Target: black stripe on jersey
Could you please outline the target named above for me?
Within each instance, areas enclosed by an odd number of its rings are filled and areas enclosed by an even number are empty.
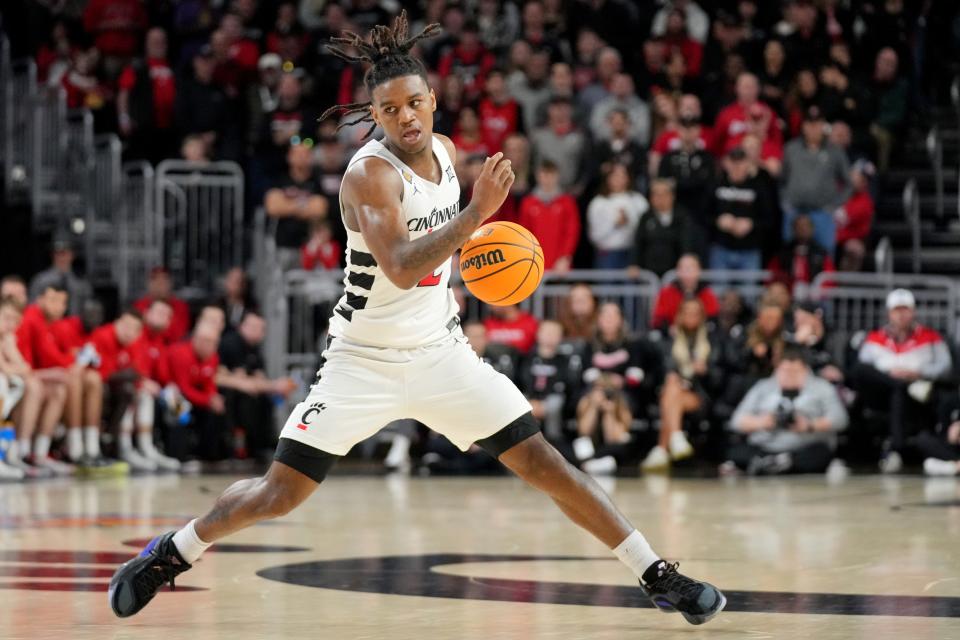
[[[367,290],[371,290],[374,282],[375,276],[371,274],[365,274],[351,271],[347,271],[347,279],[349,284]]]
[[[353,311],[339,305],[335,307],[334,311],[340,315],[349,322],[352,320]]]
[[[368,301],[369,297],[355,294],[347,290],[346,304],[354,310],[360,310],[364,309]]]
[[[363,267],[377,267],[378,264],[372,254],[350,249],[350,264]]]

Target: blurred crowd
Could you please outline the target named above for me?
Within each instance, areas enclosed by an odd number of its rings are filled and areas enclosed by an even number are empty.
[[[634,337],[617,305],[596,300],[588,286],[575,286],[556,318],[534,318],[515,308],[493,309],[487,319],[463,318],[474,349],[527,392],[547,433],[573,461],[599,474],[635,464],[652,471],[693,456],[719,464],[723,472],[823,471],[862,424],[886,470],[896,471],[919,437],[940,473],[955,472],[960,421],[948,345],[935,333],[916,324],[908,292],[891,293],[889,326],[871,327],[863,345],[834,345],[820,308],[791,300],[793,292],[826,271],[864,269],[869,251],[877,190],[915,115],[925,113],[957,42],[949,27],[957,12],[952,3],[893,0],[720,0],[426,0],[406,4],[415,30],[438,21],[444,32],[417,45],[438,100],[433,130],[451,137],[458,150],[457,169],[465,204],[484,157],[502,150],[518,175],[497,219],[519,222],[538,236],[551,271],[590,268],[677,275],[658,297],[648,334]],[[15,49],[34,57],[42,85],[65,91],[69,106],[90,109],[97,131],[119,134],[126,159],[238,162],[244,169],[248,219],[263,206],[283,269],[338,270],[346,239],[337,198],[343,169],[368,130],[316,118],[329,105],[367,101],[361,70],[326,52],[325,43],[345,29],[362,33],[393,18],[401,7],[394,0],[100,0],[57,2],[12,0],[2,23]],[[289,379],[268,380],[260,348],[265,329],[245,272],[241,266],[221,275],[222,291],[208,292],[211,304],[187,307],[162,266],[152,272],[145,296],[108,323],[93,291],[78,274],[69,240],[54,242],[53,267],[29,280],[8,275],[2,293],[2,387],[6,461],[0,471],[16,477],[101,469],[174,470],[197,460],[266,456],[274,443],[272,410],[295,386]],[[483,454],[460,456],[413,424],[395,425],[388,466],[418,465],[437,472],[487,468]],[[698,281],[700,268],[772,271],[767,291],[751,309],[732,287],[715,292]],[[858,428],[844,433],[850,411]]]

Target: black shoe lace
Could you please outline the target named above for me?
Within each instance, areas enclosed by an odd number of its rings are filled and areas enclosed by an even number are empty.
[[[175,577],[187,567],[177,567],[170,559],[158,556],[151,567],[151,571],[141,573],[137,578],[137,592],[142,593],[155,593],[164,583],[169,583],[171,591],[175,590]]]
[[[684,598],[691,598],[697,595],[702,584],[678,572],[679,563],[676,562],[671,564],[667,564],[666,573],[661,578],[657,580],[654,586],[658,591],[667,592],[671,591],[678,594]]]

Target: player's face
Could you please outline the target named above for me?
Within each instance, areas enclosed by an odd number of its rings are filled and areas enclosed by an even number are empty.
[[[428,87],[424,79],[418,75],[408,75],[392,79],[375,87],[372,93],[372,113],[374,120],[384,131],[389,141],[396,147],[408,154],[417,154],[432,146],[433,113],[436,109],[436,98],[433,90]]]

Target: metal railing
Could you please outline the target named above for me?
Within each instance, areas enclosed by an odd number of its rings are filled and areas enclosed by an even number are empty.
[[[875,272],[879,274],[892,274],[894,271],[894,250],[889,236],[885,236],[878,242],[874,252]]]
[[[31,183],[34,179],[34,150],[33,117],[34,101],[37,95],[37,74],[34,60],[10,60],[2,88],[3,93],[4,133],[4,173],[5,191],[8,201],[20,201],[29,199]]]
[[[941,135],[938,126],[934,125],[927,134],[926,141],[926,146],[928,157],[930,161],[934,176],[935,186],[935,212],[937,224],[942,225],[946,224],[945,216],[944,177],[943,156],[943,145]]]
[[[116,215],[117,247],[116,273],[119,299],[123,304],[129,304],[145,290],[150,269],[162,264],[162,219],[155,213],[154,171],[151,165],[144,161],[123,164],[119,204]]]
[[[766,286],[772,278],[772,273],[768,270],[703,270],[699,281],[719,290],[729,288],[735,289],[739,294],[745,303],[754,307],[763,294]],[[677,278],[675,270],[670,270],[662,275],[662,284],[666,285],[674,282]]]
[[[123,174],[122,169],[122,145],[120,139],[114,134],[97,135],[94,141],[94,164],[91,179],[88,183],[85,234],[87,277],[95,284],[109,284],[117,282],[121,276],[118,261],[120,246],[118,235]]]
[[[216,279],[232,266],[240,265],[243,257],[243,173],[238,164],[231,162],[217,162],[201,164],[178,160],[165,160],[156,167],[156,214],[163,219],[163,236],[164,262],[170,271],[178,288],[212,289]]]
[[[542,283],[530,298],[530,310],[534,316],[540,318],[548,317],[557,318],[564,299],[575,284],[582,283],[588,284],[599,302],[614,302],[620,305],[626,324],[636,330],[644,330],[649,327],[653,308],[660,285],[659,278],[652,272],[642,271],[635,277],[628,276],[626,272],[621,270],[575,270],[563,274],[547,273]]]
[[[921,265],[921,231],[920,208],[920,200],[916,178],[911,178],[904,186],[902,197],[904,217],[909,227],[911,235],[911,264],[913,273],[919,273]]]

